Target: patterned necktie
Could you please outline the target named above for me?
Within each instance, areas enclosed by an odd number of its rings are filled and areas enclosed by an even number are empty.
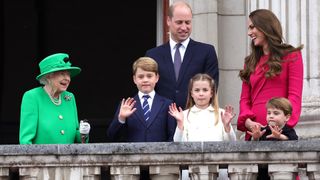
[[[176,43],[176,50],[174,56],[174,67],[176,80],[178,80],[179,73],[182,61],[181,63],[181,56],[179,48],[180,48],[182,44],[178,43],[177,45]]]
[[[150,116],[150,107],[148,102],[148,98],[150,98],[150,96],[148,95],[143,95],[143,99],[144,99],[142,107],[145,120],[145,121],[149,121],[148,120]]]

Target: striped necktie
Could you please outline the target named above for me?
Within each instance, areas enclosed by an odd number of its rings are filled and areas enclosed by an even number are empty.
[[[145,120],[146,121],[148,121],[150,116],[150,110],[151,112],[150,107],[148,102],[148,98],[150,98],[150,96],[148,95],[143,95],[143,99],[144,99],[142,107]]]

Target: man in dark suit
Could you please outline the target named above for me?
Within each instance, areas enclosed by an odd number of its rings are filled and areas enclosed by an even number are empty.
[[[185,2],[181,1],[177,1],[169,7],[169,13],[167,19],[167,25],[169,26],[170,34],[170,39],[167,43],[149,50],[146,52],[146,56],[150,57],[156,60],[159,66],[159,72],[160,78],[155,88],[155,89],[159,94],[175,101],[178,106],[185,108],[186,104],[189,80],[197,73],[207,73],[213,78],[218,88],[219,76],[218,62],[214,46],[192,40],[190,36],[192,28],[192,8]],[[181,64],[175,65],[175,57],[181,61]]]
[[[107,135],[112,141],[116,141],[122,135],[121,133],[125,132],[125,136],[124,141],[129,142],[157,142],[172,141],[176,126],[176,121],[169,113],[169,105],[173,102],[170,100],[157,94],[154,90],[154,88],[159,79],[157,62],[150,57],[140,57],[133,65],[133,79],[139,91],[132,99],[131,97],[122,100],[107,131]]]

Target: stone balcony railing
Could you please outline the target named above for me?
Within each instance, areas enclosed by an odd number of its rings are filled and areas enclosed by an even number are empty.
[[[71,180],[96,180],[104,179],[127,180],[140,179],[140,171],[149,171],[150,180],[178,180],[181,169],[185,168],[189,170],[190,179],[200,180],[217,179],[219,169],[224,168],[228,170],[230,180],[247,180],[256,179],[259,166],[267,166],[271,179],[282,180],[289,179],[287,180],[295,179],[295,173],[305,172],[305,179],[320,179],[320,140],[301,140],[297,141],[284,141],[246,142],[242,141],[234,142],[196,142],[178,143],[174,142],[162,143],[109,143],[87,144],[57,145],[0,145],[0,180],[4,180],[14,179],[13,174],[17,179],[26,180],[34,180],[38,179],[43,180],[62,180],[66,179]]]

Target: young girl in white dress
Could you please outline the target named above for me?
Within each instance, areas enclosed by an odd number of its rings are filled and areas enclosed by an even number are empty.
[[[209,75],[205,74],[197,74],[189,81],[188,93],[188,97],[187,101],[186,110],[183,111],[182,107],[177,107],[175,103],[171,104],[169,108],[169,113],[177,120],[177,125],[174,137],[174,142],[209,141],[235,141],[236,137],[235,133],[231,125],[231,121],[235,115],[234,111],[232,106],[228,105],[223,109],[219,108],[218,102],[218,98],[216,93],[214,81]],[[224,169],[219,171],[219,175],[218,179],[223,180],[228,180],[228,175],[226,169]],[[182,180],[188,179],[188,172],[184,170],[182,172]]]

